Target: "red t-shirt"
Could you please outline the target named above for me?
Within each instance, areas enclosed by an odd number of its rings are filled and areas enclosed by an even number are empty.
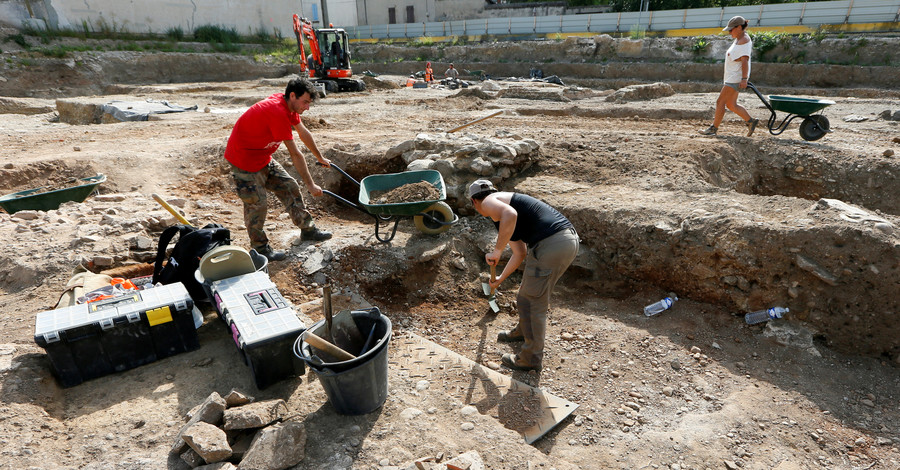
[[[276,93],[250,107],[237,121],[228,140],[224,156],[226,160],[244,171],[255,172],[265,167],[272,160],[272,155],[284,140],[293,140],[293,126],[300,122],[300,115],[290,111],[282,93]]]

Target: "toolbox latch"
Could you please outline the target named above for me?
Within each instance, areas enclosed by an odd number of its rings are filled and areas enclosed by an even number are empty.
[[[106,318],[99,321],[99,324],[102,330],[108,330],[114,327],[114,319],[112,318]]]
[[[46,343],[50,343],[57,342],[60,340],[60,336],[58,331],[43,334],[43,337]]]
[[[156,309],[148,310],[146,313],[149,325],[151,327],[156,325],[173,321],[170,308],[168,306],[164,306]]]
[[[135,323],[140,321],[140,313],[138,312],[133,312],[126,314],[127,319],[129,323]]]

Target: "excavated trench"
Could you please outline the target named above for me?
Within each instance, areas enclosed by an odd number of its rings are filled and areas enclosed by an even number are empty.
[[[583,250],[561,283],[573,289],[592,289],[599,295],[622,299],[644,290],[667,289],[684,298],[720,305],[739,313],[777,305],[790,305],[793,319],[808,328],[818,340],[841,351],[900,360],[896,291],[900,276],[889,219],[898,206],[898,194],[886,189],[899,187],[897,164],[863,165],[824,144],[769,139],[762,145],[747,138],[730,138],[700,153],[662,155],[694,168],[698,180],[680,188],[657,188],[621,181],[599,186],[588,181],[575,182],[555,176],[552,166],[539,167],[564,154],[568,146],[545,149],[548,153],[509,177],[506,184],[551,203],[569,216],[583,238]],[[462,223],[423,248],[389,247],[350,247],[340,256],[353,264],[336,263],[370,297],[408,311],[410,305],[446,305],[475,292],[484,273],[483,253],[491,247],[493,230],[482,217],[465,217]],[[387,161],[385,155],[364,156],[350,152],[340,156],[360,168],[394,168],[402,165],[395,156]],[[470,214],[464,200],[452,200],[460,215]]]
[[[872,166],[860,164],[859,160],[841,157],[838,151],[828,149],[826,144],[798,144],[794,141],[770,140],[761,146],[756,142],[745,139],[736,139],[711,151],[697,153],[698,169],[706,181],[720,188],[733,190],[739,193],[766,196],[778,195],[815,201],[821,198],[836,199],[868,209],[896,215],[900,214],[900,192],[893,189],[900,187],[900,174],[896,165],[887,160],[882,160]]]
[[[897,165],[890,160],[870,161],[846,154],[826,141],[807,143],[793,137],[757,141],[741,137],[720,138],[715,145],[692,151],[669,149],[672,140],[661,128],[659,134],[642,134],[643,140],[660,151],[657,156],[636,155],[624,134],[613,129],[598,143],[574,138],[542,142],[542,153],[512,167],[504,179],[508,187],[540,197],[566,213],[575,223],[584,242],[581,255],[561,282],[574,288],[592,288],[600,295],[623,298],[642,290],[665,289],[691,299],[725,306],[737,313],[780,304],[790,305],[793,318],[810,327],[819,338],[839,350],[900,360],[896,289],[900,282],[900,268],[896,260],[896,237],[883,227],[895,227],[900,198]],[[414,243],[424,235],[414,233],[412,245],[341,247],[328,275],[350,279],[370,298],[400,305],[445,304],[477,290],[484,271],[483,254],[490,245],[491,228],[481,217],[464,217],[461,223],[433,241]],[[625,103],[613,106],[515,107],[515,114],[525,118],[569,116],[600,122],[606,119],[697,121],[708,119],[710,110]],[[354,178],[406,169],[416,158],[426,157],[434,148],[412,149],[413,154],[388,153],[335,144],[326,157],[342,162]],[[47,162],[18,169],[1,169],[5,188],[20,186],[51,171],[93,173],[89,161],[74,163]],[[600,180],[559,175],[553,160],[578,169],[583,156],[620,155]],[[351,196],[357,188],[334,173],[318,173],[326,187]],[[366,216],[332,201],[324,203],[339,217],[372,223]],[[472,215],[455,183],[447,199],[461,216]],[[683,180],[663,184],[668,164],[689,170]],[[236,101],[224,91],[217,101],[247,104],[247,98]],[[863,207],[862,213],[831,200]]]

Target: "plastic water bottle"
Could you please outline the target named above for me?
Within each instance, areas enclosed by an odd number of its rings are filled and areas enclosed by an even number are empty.
[[[674,301],[678,300],[677,295],[672,297],[667,297],[652,304],[648,305],[644,308],[644,314],[647,316],[652,316],[660,313],[668,309],[673,305]]]
[[[782,318],[784,314],[789,312],[789,308],[775,307],[745,314],[745,322],[750,325],[760,323],[771,320]]]

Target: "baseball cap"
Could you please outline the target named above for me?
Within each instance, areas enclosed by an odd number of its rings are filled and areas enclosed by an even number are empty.
[[[474,182],[469,186],[468,193],[470,198],[480,193],[487,191],[497,191],[493,184],[488,180],[483,179],[479,179]]]
[[[741,16],[733,16],[729,21],[727,27],[723,28],[723,31],[730,31],[736,27],[742,26],[748,22]]]

